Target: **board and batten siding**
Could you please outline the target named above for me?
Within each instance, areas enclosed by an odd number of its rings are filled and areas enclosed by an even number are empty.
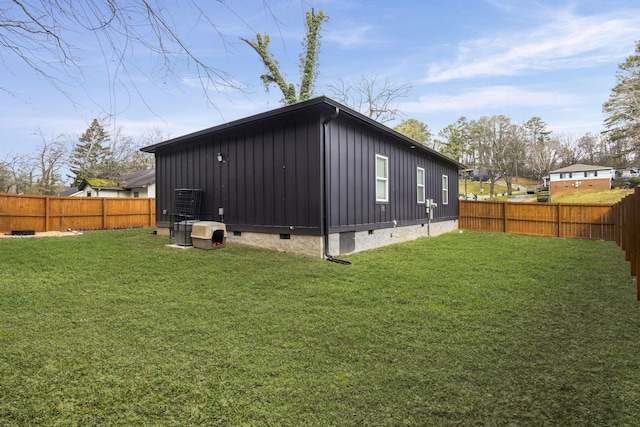
[[[328,183],[329,190],[330,232],[371,230],[392,227],[395,219],[398,226],[421,224],[428,221],[424,203],[417,203],[417,167],[425,169],[425,197],[432,200],[439,205],[435,210],[434,221],[456,219],[458,212],[457,200],[458,188],[458,171],[456,167],[430,154],[411,148],[406,144],[400,143],[390,135],[365,126],[361,122],[339,115],[338,118],[330,122],[327,131],[327,150],[329,174]],[[389,159],[389,202],[377,202],[375,192],[376,178],[375,155],[383,155]],[[442,204],[442,175],[449,176],[449,205]]]
[[[424,204],[417,201],[417,167],[425,170],[425,197],[437,203],[433,222],[457,220],[458,169],[463,166],[430,150],[421,147],[394,131],[326,98],[318,98],[167,141],[147,148],[156,155],[157,192],[157,226],[169,226],[172,217],[174,189],[191,188],[204,190],[200,220],[225,221],[228,231],[312,235],[325,235],[325,221],[328,221],[328,233],[341,233],[425,224],[428,220]],[[376,201],[376,154],[389,158],[389,201],[382,203]],[[444,206],[442,198],[442,175],[449,178],[449,204]],[[224,157],[223,163],[218,161],[219,152]],[[221,207],[224,211],[224,219],[218,214]]]
[[[228,131],[205,134],[175,148],[159,149],[156,154],[158,221],[168,223],[173,206],[173,191],[178,188],[195,188],[204,190],[200,219],[221,220],[218,208],[224,208],[224,220],[230,230],[243,231],[320,234],[321,210],[319,197],[320,189],[320,135],[316,121],[303,112],[285,118],[258,122]],[[217,161],[218,153],[222,154],[224,162]]]

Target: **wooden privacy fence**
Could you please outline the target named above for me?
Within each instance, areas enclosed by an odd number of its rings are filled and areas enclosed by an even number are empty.
[[[617,226],[615,236],[615,241],[625,252],[626,260],[630,262],[631,274],[636,277],[637,294],[637,298],[640,302],[640,276],[638,272],[640,260],[640,187],[635,187],[634,193],[626,197],[613,207],[614,215]]]
[[[37,232],[58,231],[70,229],[75,230],[117,229],[155,226],[155,198],[90,198],[24,195],[0,194],[0,233],[6,233],[15,230],[33,230]]]
[[[640,302],[640,229],[640,187],[636,187],[634,193],[615,204],[579,204],[515,203],[500,201],[474,201],[460,200],[459,228],[464,229],[574,238],[596,239],[614,241],[625,251],[626,260],[630,262],[631,275],[636,277],[637,298]]]
[[[523,203],[500,201],[478,201],[460,200],[459,219],[459,228],[483,231],[489,231],[544,236],[605,240],[615,240],[616,226],[613,204],[574,204],[552,203]]]

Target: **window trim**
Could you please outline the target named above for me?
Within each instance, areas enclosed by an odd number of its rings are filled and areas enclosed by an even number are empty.
[[[375,176],[376,174],[375,183],[375,190],[376,202],[386,203],[389,202],[389,157],[379,154],[375,154]],[[385,176],[379,175],[378,162],[379,159],[384,160],[386,172]],[[384,198],[378,198],[378,186],[379,182],[384,182],[385,189],[385,193]]]
[[[424,168],[418,166],[416,169],[416,179],[417,201],[418,204],[426,204],[426,173]],[[420,182],[420,170],[422,173],[422,179]]]
[[[447,175],[442,175],[442,204],[444,205],[448,205],[449,201],[449,176]]]

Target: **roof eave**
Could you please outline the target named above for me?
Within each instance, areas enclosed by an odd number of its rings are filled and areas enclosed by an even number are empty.
[[[315,98],[258,114],[234,121],[212,127],[178,137],[139,149],[144,152],[154,153],[159,149],[206,135],[211,133],[229,129],[260,120],[278,116],[283,114],[317,105],[326,105],[335,108],[388,134],[399,140],[403,141],[408,148],[419,150],[441,159],[455,165],[457,169],[466,169],[465,165],[455,160],[450,158],[439,152],[423,145],[393,129],[366,116],[332,99],[325,96],[321,96]]]

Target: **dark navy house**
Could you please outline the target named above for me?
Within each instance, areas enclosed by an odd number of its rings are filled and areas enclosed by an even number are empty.
[[[346,254],[388,244],[446,232],[457,228],[458,210],[458,172],[463,165],[327,97],[319,97],[145,147],[143,151],[156,154],[156,201],[158,234],[168,233],[175,223],[175,189],[198,189],[202,195],[198,215],[199,219],[225,222],[229,240],[285,251],[327,257]]]

